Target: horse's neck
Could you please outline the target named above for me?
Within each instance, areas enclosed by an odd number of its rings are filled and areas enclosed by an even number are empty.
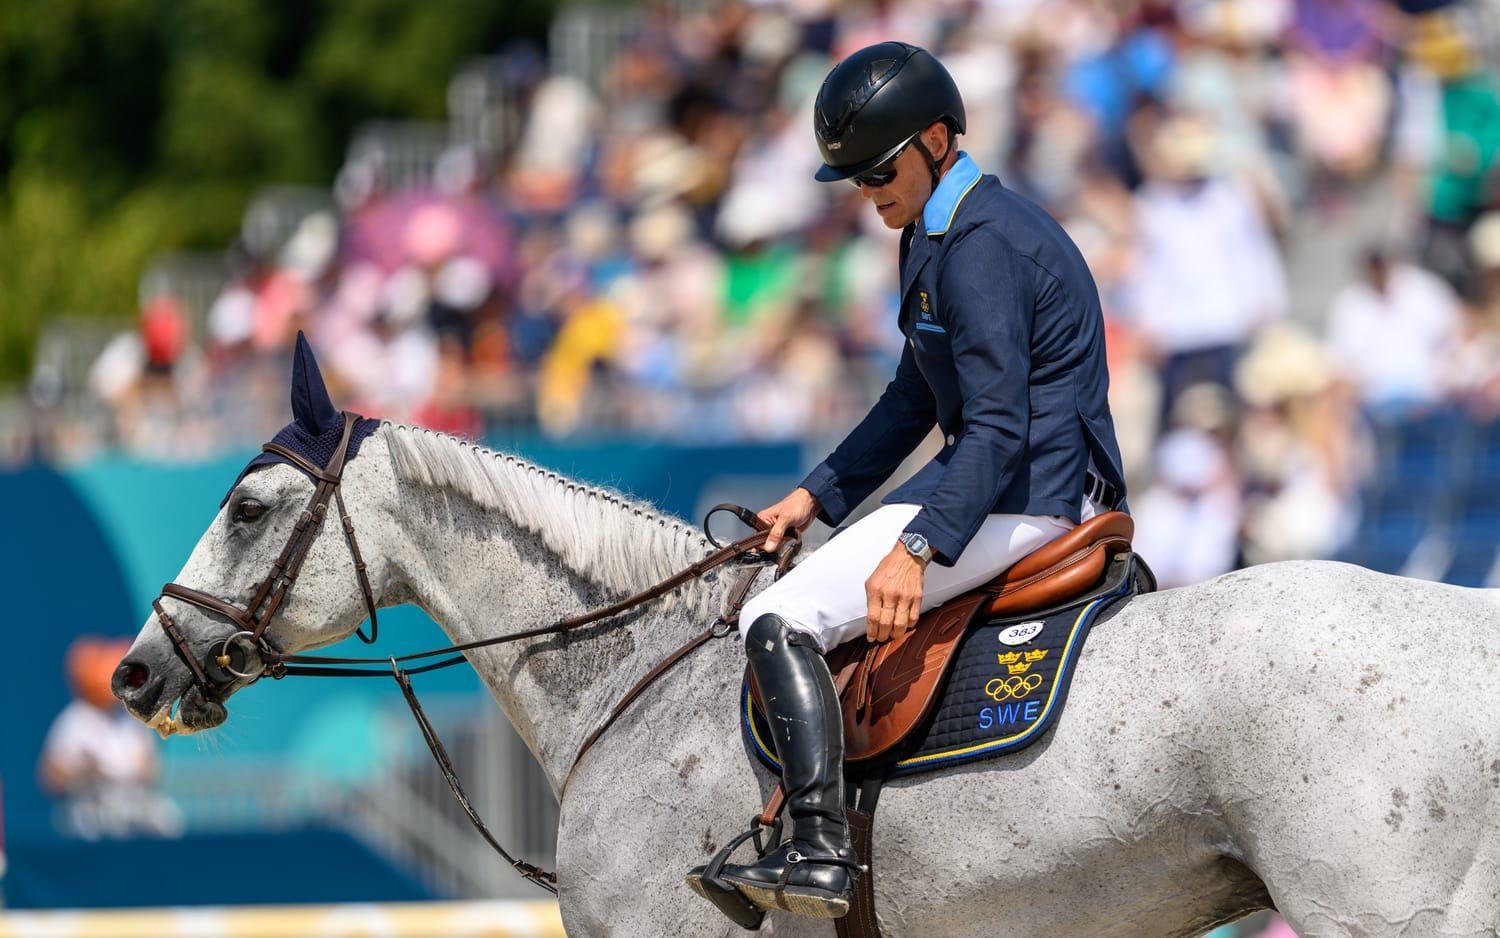
[[[500,509],[482,508],[452,493],[407,485],[403,525],[419,551],[407,574],[409,591],[455,642],[466,642],[552,623],[602,605],[649,586],[670,563],[661,553],[661,516],[635,513],[630,506],[608,506],[620,514],[609,522],[639,527],[640,555],[630,560],[642,572],[640,582],[626,589],[603,587],[596,577],[575,572],[542,537],[523,530]],[[470,653],[470,661],[542,765],[557,793],[584,739],[603,720],[614,703],[639,678],[713,618],[719,593],[717,573],[679,590],[670,601],[657,600],[605,622],[568,633],[479,649]]]

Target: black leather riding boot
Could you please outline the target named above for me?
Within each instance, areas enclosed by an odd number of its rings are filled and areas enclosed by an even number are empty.
[[[844,806],[842,714],[828,666],[808,635],[790,630],[781,618],[768,614],[755,619],[746,636],[747,654],[775,736],[776,751],[781,762],[792,828],[790,840],[753,865],[725,865],[722,876],[758,907],[832,919],[847,913],[858,868],[850,841]]]

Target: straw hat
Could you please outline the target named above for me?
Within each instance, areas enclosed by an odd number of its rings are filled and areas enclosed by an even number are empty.
[[[1235,370],[1235,387],[1240,397],[1253,406],[1269,406],[1290,398],[1310,396],[1320,393],[1332,383],[1334,372],[1326,354],[1315,338],[1302,327],[1282,322],[1266,328],[1258,336]]]

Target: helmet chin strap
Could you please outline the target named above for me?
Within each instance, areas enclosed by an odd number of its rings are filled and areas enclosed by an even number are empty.
[[[925,145],[919,135],[913,142],[928,164],[932,182],[932,191],[935,192],[940,180],[939,164]],[[954,141],[954,136],[951,128],[948,128],[948,146],[945,158],[952,152]]]

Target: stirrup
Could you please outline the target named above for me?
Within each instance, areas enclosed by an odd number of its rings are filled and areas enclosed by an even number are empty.
[[[695,882],[691,871],[685,880],[691,888],[713,904],[734,923],[747,930],[758,931],[763,923],[765,911],[753,904],[733,885],[722,879],[722,871],[732,853],[744,842],[753,838],[758,853],[763,855],[770,849],[762,845],[760,820],[758,815],[752,821],[751,829],[735,837],[716,853]]]

